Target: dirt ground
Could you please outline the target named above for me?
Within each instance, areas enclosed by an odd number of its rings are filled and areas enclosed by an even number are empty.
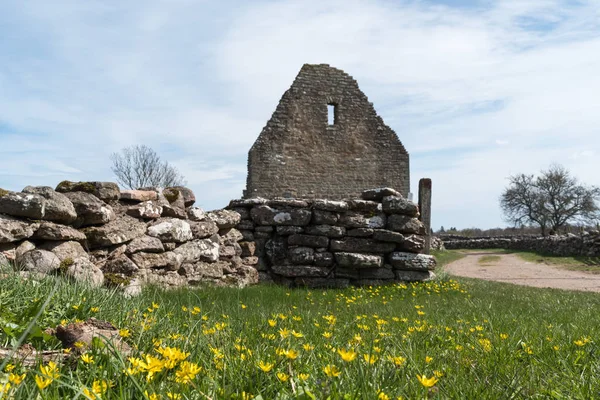
[[[465,258],[455,261],[445,266],[444,270],[453,275],[496,281],[543,288],[555,288],[569,290],[600,292],[600,274],[567,270],[556,266],[527,262],[515,255],[486,252],[484,253],[468,252]],[[500,256],[500,260],[483,264],[478,263],[479,258],[491,254]]]

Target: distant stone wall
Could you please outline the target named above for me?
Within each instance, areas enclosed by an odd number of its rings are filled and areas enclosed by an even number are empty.
[[[258,274],[253,265],[254,259],[241,259],[242,249],[238,243],[244,238],[235,227],[240,221],[240,215],[233,211],[221,210],[206,213],[201,208],[193,207],[195,196],[189,189],[181,187],[163,189],[153,188],[122,192],[116,184],[108,182],[64,182],[58,185],[55,190],[50,187],[25,187],[22,192],[0,191],[0,266],[6,266],[8,261],[24,275],[62,275],[78,281],[86,281],[95,286],[119,286],[128,294],[136,294],[144,284],[154,284],[165,287],[205,284],[243,286],[258,282]]]
[[[232,201],[228,208],[241,215],[241,222],[236,226],[246,240],[240,242],[243,257],[254,257],[261,281],[274,281],[280,284],[315,287],[344,287],[350,285],[377,285],[395,281],[420,281],[430,279],[433,275],[432,270],[435,266],[435,260],[432,256],[420,254],[425,244],[424,227],[418,218],[419,212],[417,205],[407,200],[394,190],[385,188],[364,191],[360,199],[343,201],[294,199],[278,198],[274,199],[254,198]]]
[[[289,89],[285,92],[273,114],[249,152],[247,185],[244,198],[258,197],[271,198],[277,197],[338,200],[348,198],[359,198],[362,191],[374,187],[393,187],[406,197],[409,191],[409,155],[395,133],[377,114],[373,106],[352,77],[344,72],[325,64],[315,65],[305,64]],[[328,124],[328,104],[334,108],[334,124]]]
[[[600,257],[600,232],[590,232],[583,235],[574,235],[574,234],[543,237],[527,236],[481,237],[470,238],[457,236],[442,236],[441,238],[446,249],[506,249],[537,252],[542,254],[558,256],[581,256]]]

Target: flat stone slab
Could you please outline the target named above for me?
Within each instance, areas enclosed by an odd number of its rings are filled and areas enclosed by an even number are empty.
[[[334,254],[336,262],[340,267],[347,268],[353,268],[357,269],[362,268],[380,268],[383,264],[383,259],[381,256],[358,253],[340,252]]]

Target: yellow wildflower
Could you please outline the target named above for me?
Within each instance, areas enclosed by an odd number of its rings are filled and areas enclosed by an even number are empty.
[[[268,322],[269,326],[274,327],[277,325],[277,321],[272,319],[269,319]]]
[[[166,394],[169,399],[172,400],[180,400],[182,397],[182,395],[177,393],[167,392]]]
[[[341,356],[342,360],[346,362],[350,362],[356,359],[357,353],[352,349],[347,350],[343,349],[338,349],[337,351],[340,356]]]
[[[423,386],[428,388],[434,386],[438,381],[438,379],[434,376],[433,376],[430,378],[428,378],[424,375],[417,375],[417,377],[419,381]]]
[[[86,353],[82,355],[80,357],[83,362],[87,364],[92,364],[94,363],[94,359],[93,356],[90,355]]]
[[[16,386],[18,386],[24,379],[26,375],[27,374],[17,375],[19,374],[10,373],[8,379],[8,381]]]
[[[378,357],[374,355],[366,354],[364,354],[363,357],[366,362],[371,365],[375,363],[378,359]]]
[[[338,377],[341,373],[341,371],[334,365],[329,364],[323,368],[323,372],[329,377]]]
[[[289,378],[289,376],[283,372],[278,372],[276,375],[278,379],[282,382],[286,382]]]
[[[176,382],[186,384],[193,380],[198,373],[203,369],[196,364],[186,361],[185,361],[180,364],[179,369],[175,372],[176,378]]]
[[[425,361],[428,364],[433,361],[433,358],[429,356],[426,356]]]
[[[260,361],[258,365],[258,366],[262,371],[267,373],[271,371],[274,366],[274,363],[268,362]]]
[[[300,373],[299,375],[298,373],[298,378],[303,381],[304,381],[308,380],[310,375],[307,373]]]
[[[119,335],[123,338],[131,337],[130,336],[131,334],[129,329],[124,329],[126,328],[119,330]]]

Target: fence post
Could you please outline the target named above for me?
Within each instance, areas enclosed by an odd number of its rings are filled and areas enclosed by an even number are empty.
[[[425,228],[425,239],[424,254],[430,254],[431,238],[431,206],[432,186],[432,182],[430,178],[422,178],[419,182],[418,203],[420,214],[420,221],[424,224]]]

